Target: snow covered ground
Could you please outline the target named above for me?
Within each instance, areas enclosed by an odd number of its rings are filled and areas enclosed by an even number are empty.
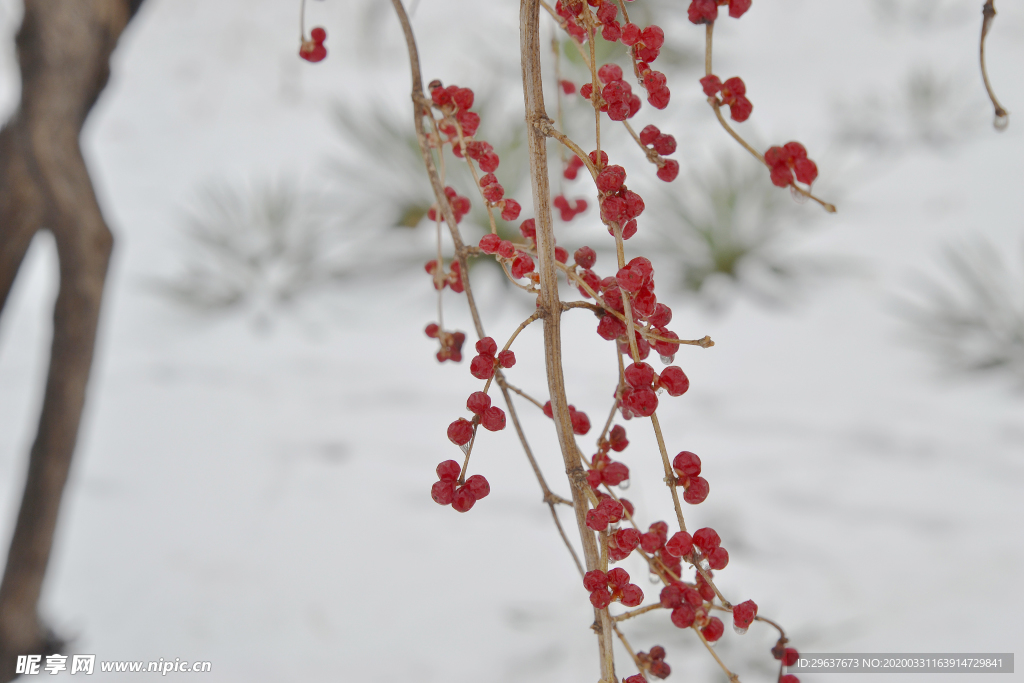
[[[241,316],[201,321],[153,294],[151,278],[175,272],[182,215],[205,182],[284,178],[312,185],[335,138],[326,111],[339,98],[407,104],[408,76],[395,23],[383,3],[310,2],[311,23],[328,27],[331,57],[313,68],[295,57],[297,2],[148,0],[116,53],[112,82],[85,129],[87,156],[117,243],[91,392],[44,597],[44,614],[59,632],[75,639],[67,652],[94,653],[102,660],[209,660],[217,681],[593,681],[597,671],[589,605],[511,430],[484,436],[472,467],[489,478],[493,494],[464,516],[434,504],[427,495],[437,463],[456,454],[443,433],[477,385],[464,366],[437,365],[421,328],[435,318],[432,292],[422,274],[357,283],[258,334]],[[818,218],[800,247],[805,254],[844,257],[857,267],[820,283],[785,310],[767,310],[741,299],[721,315],[678,302],[673,328],[686,338],[710,334],[717,346],[678,353],[692,390],[659,411],[671,452],[689,449],[701,455],[713,493],[688,513],[692,527],[715,526],[733,556],[719,583],[726,595],[753,600],[788,628],[794,646],[806,652],[1013,652],[1023,640],[1024,399],[998,383],[950,377],[907,340],[892,306],[913,271],[931,268],[943,244],[976,233],[1017,254],[1024,234],[1024,126],[1019,64],[1024,64],[1024,8],[1004,2],[988,45],[992,81],[1012,116],[1008,132],[993,133],[975,62],[979,3],[945,4],[924,28],[906,18],[923,3],[894,3],[906,11],[881,22],[872,4],[783,1],[757,4],[741,22],[724,21],[716,38],[716,71],[743,74],[756,105],[752,126],[766,141],[802,140],[820,165],[820,193],[840,198],[838,215]],[[56,274],[52,244],[44,234],[35,242],[0,325],[0,539],[10,536],[41,395]],[[836,105],[872,88],[898,89],[909,67],[920,63],[961,83],[972,126],[955,145],[914,147],[900,155],[842,150],[834,142]],[[421,0],[416,14],[426,77],[473,86],[493,67],[488,55],[517,50],[516,3],[467,3],[457,15],[437,0]],[[612,359],[584,313],[566,315],[566,370],[572,402],[597,421],[606,413]],[[642,649],[661,643],[679,680],[724,678],[689,636],[653,614],[627,626],[631,643]],[[629,496],[647,523],[671,515],[652,436],[633,421],[625,460],[634,474]],[[745,681],[771,680],[770,632],[754,629],[741,638],[728,630],[718,649]],[[504,338],[530,310],[484,277],[479,286],[489,333]],[[565,494],[550,422],[522,406],[527,432],[552,485]],[[489,19],[491,52],[472,63],[443,40],[443,29]],[[521,335],[511,382],[543,395],[538,328]],[[682,154],[719,143],[725,133],[709,125],[679,134]],[[677,83],[672,96],[681,110],[710,118],[695,89]],[[1,87],[9,108],[14,85],[9,40]],[[678,20],[665,22],[700,47],[700,30]],[[625,563],[650,598],[657,596],[640,565]],[[4,2],[5,29],[14,32],[15,2]],[[469,330],[454,297],[445,313]],[[619,675],[635,673],[622,655]]]

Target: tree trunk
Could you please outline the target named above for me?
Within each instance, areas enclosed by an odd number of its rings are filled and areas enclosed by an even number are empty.
[[[14,679],[16,657],[21,654],[47,654],[62,645],[40,621],[37,609],[64,489],[78,432],[93,355],[103,289],[113,239],[101,213],[78,142],[83,123],[106,84],[109,74],[109,59],[118,39],[143,0],[25,0],[24,19],[16,40],[22,80],[22,96],[17,114],[0,133],[0,312],[34,233],[48,228],[56,239],[61,281],[55,306],[51,356],[41,415],[32,449],[24,491],[0,589],[0,682]]]

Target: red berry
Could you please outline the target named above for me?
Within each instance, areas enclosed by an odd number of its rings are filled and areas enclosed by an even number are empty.
[[[789,168],[784,166],[777,166],[771,169],[770,179],[773,184],[780,187],[785,187],[793,182],[793,175]]]
[[[701,471],[701,465],[700,458],[694,453],[687,451],[681,451],[673,460],[673,467],[680,476],[691,477],[695,477],[699,475]]]
[[[628,572],[621,568],[614,568],[607,573],[608,582],[611,587],[620,589],[628,584],[630,579]]]
[[[470,395],[466,405],[468,409],[475,414],[480,415],[491,405],[491,399],[486,393],[478,391]]]
[[[483,380],[491,379],[494,374],[494,357],[481,354],[474,357],[470,365],[470,370],[472,375],[477,378]]]
[[[752,0],[729,0],[729,16],[733,18],[738,18],[748,11],[752,4]],[[781,683],[788,683],[784,681]]]
[[[632,552],[639,545],[641,534],[635,529],[628,527],[616,531],[615,538],[617,546],[621,549],[627,552]]]
[[[447,431],[448,438],[457,446],[462,446],[468,443],[472,439],[473,433],[473,424],[464,418],[460,418],[450,424]]]
[[[626,23],[621,30],[621,41],[626,45],[631,47],[640,40],[641,32],[640,28],[636,25],[632,23]]]
[[[626,176],[625,169],[621,166],[613,165],[608,166],[601,170],[596,179],[598,189],[602,192],[609,193],[617,191],[624,183]]]
[[[574,252],[574,257],[576,264],[585,269],[589,269],[592,268],[596,261],[596,252],[588,246],[584,246]]]
[[[641,131],[639,135],[641,142],[645,145],[653,145],[657,139],[661,136],[661,132],[659,128],[653,124],[647,126]]]
[[[505,413],[499,408],[495,406],[491,406],[484,410],[481,416],[481,426],[490,431],[499,431],[504,429],[506,422]]]
[[[611,594],[607,589],[603,588],[598,590],[593,591],[590,596],[590,601],[595,608],[602,609],[608,606],[611,602]]]
[[[644,595],[641,589],[636,584],[628,584],[622,588],[622,595],[621,600],[622,604],[628,607],[635,607],[640,605],[643,601]]]
[[[501,240],[498,246],[497,252],[499,256],[506,259],[511,258],[515,255],[516,251],[514,246],[509,240]]]
[[[493,358],[497,352],[498,347],[495,341],[490,337],[484,337],[477,342],[475,346],[478,353],[484,355],[489,356]]]
[[[584,435],[588,433],[591,427],[591,423],[587,415],[581,411],[570,410],[570,419],[574,434],[580,435]]]
[[[448,460],[439,464],[436,469],[436,473],[440,481],[453,481],[457,480],[461,472],[461,467],[457,461],[452,460]]]
[[[510,368],[514,366],[516,362],[515,354],[510,350],[504,350],[498,353],[498,361],[502,368]]]
[[[501,242],[501,239],[497,234],[490,233],[480,239],[479,246],[482,251],[487,254],[492,254],[496,253]]]
[[[426,336],[433,338],[437,338],[440,330],[439,325],[432,323],[426,326],[425,331]]]
[[[316,43],[320,44],[325,42],[327,35],[325,29],[321,27],[316,27],[311,30],[310,35],[311,39]]]
[[[466,512],[474,506],[476,499],[470,490],[465,485],[457,490],[452,501],[452,508],[459,512]]]
[[[535,219],[530,218],[523,221],[520,225],[519,230],[523,237],[530,240],[536,240],[536,226]]]
[[[748,600],[733,607],[733,612],[734,624],[737,629],[744,630],[753,622],[758,610],[756,603],[751,600]]]
[[[794,164],[794,169],[797,181],[807,184],[811,184],[817,178],[818,171],[815,163],[808,159],[797,159]]]
[[[465,481],[465,486],[472,494],[477,501],[487,496],[490,492],[490,488],[486,478],[481,475],[472,475]]]
[[[555,255],[556,261],[563,264],[567,263],[568,259],[568,252],[562,247],[556,245],[555,250]]]
[[[701,528],[693,534],[693,543],[706,555],[721,545],[721,539],[717,532],[711,528]]]
[[[792,666],[798,661],[799,657],[798,651],[793,648],[786,648],[782,657],[782,661],[785,666]]]
[[[602,475],[603,481],[608,484],[614,486],[618,486],[624,481],[629,478],[629,471],[627,466],[620,462],[613,462],[604,468]]]
[[[671,667],[666,663],[660,659],[656,659],[650,664],[649,671],[652,676],[663,679],[668,677],[671,672]]]
[[[708,642],[715,642],[720,639],[724,632],[724,626],[722,621],[716,617],[710,617],[708,624],[702,629],[702,633]]]
[[[673,135],[661,135],[654,141],[654,149],[661,155],[665,155],[672,154],[676,149],[676,141]]]
[[[431,496],[434,501],[441,505],[447,505],[452,503],[456,492],[456,485],[454,481],[438,481],[433,484],[431,488]]]
[[[561,80],[560,85],[564,94],[571,95],[575,93],[576,91],[575,85],[571,81],[565,80]]]
[[[709,75],[700,79],[701,86],[705,94],[709,97],[715,96],[722,88],[722,83],[718,76],[713,75]]]
[[[523,277],[528,273],[532,272],[535,268],[534,262],[530,256],[524,252],[518,252],[517,256],[513,261],[511,268],[511,273],[514,278],[518,279]]]
[[[669,366],[662,371],[659,381],[660,386],[665,388],[670,396],[679,396],[685,393],[689,387],[689,381],[684,372],[676,366]]]
[[[621,80],[623,76],[623,71],[617,64],[605,64],[598,69],[598,77],[600,81],[607,84],[612,82]]]
[[[779,683],[799,683],[799,678],[792,674],[786,674],[779,679]]]
[[[587,510],[586,517],[586,526],[595,531],[604,531],[608,526],[610,522],[607,515],[603,511],[595,509]]]
[[[608,576],[602,571],[598,570],[594,570],[585,573],[583,581],[585,589],[592,592],[604,588],[608,587]]]
[[[730,117],[737,122],[745,122],[751,115],[753,106],[749,99],[739,94],[730,105]]]
[[[690,504],[698,504],[704,501],[709,494],[709,483],[703,478],[698,476],[690,478],[690,484],[684,493],[683,497],[685,501]]]
[[[683,603],[671,611],[671,620],[673,624],[679,628],[688,628],[693,624],[695,617],[695,612],[692,606],[687,603]]]
[[[649,364],[642,363],[633,363],[626,367],[624,374],[625,379],[628,384],[635,389],[643,387],[650,387],[653,381],[654,375],[654,371]]]
[[[729,555],[727,550],[721,547],[718,547],[711,551],[712,552],[708,555],[709,567],[714,570],[720,570],[725,568],[729,561]]]
[[[681,531],[674,534],[665,545],[665,551],[676,557],[681,557],[687,555],[691,550],[693,543],[693,539],[690,534],[684,531]]]
[[[640,674],[634,674],[623,679],[623,683],[647,683],[646,679]]]
[[[503,220],[510,221],[517,219],[521,211],[521,206],[515,199],[505,199],[503,208],[500,215]]]

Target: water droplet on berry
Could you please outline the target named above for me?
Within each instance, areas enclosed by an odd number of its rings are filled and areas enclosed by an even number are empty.
[[[668,356],[664,355],[660,355],[661,362],[665,365],[671,365],[674,361],[674,355]]]
[[[742,635],[746,633],[748,629],[746,628],[741,628],[737,626],[734,624],[733,626],[734,630],[738,635]]]
[[[706,571],[710,570],[709,563],[707,558],[702,556],[699,562],[700,568]]]
[[[656,585],[661,584],[661,577],[657,573],[653,572],[649,572],[648,580],[651,584]]]
[[[999,131],[1003,131],[1007,129],[1009,120],[1008,114],[1004,113],[1001,116],[997,114],[994,118],[993,123],[995,130]]]
[[[794,186],[790,185],[790,191],[791,195],[794,201],[799,204],[804,204],[808,201],[808,197],[800,192]]]
[[[629,488],[630,484],[630,479],[624,479],[617,487],[621,490],[626,490]]]

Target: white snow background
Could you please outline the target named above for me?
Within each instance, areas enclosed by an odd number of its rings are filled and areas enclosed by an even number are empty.
[[[388,4],[337,0],[310,4],[309,24],[327,27],[329,58],[313,66],[297,58],[297,0],[147,0],[116,51],[111,81],[83,132],[87,160],[117,242],[87,407],[44,593],[43,614],[58,632],[74,639],[66,653],[95,653],[100,660],[211,660],[215,681],[594,681],[598,666],[587,598],[511,429],[482,436],[470,467],[490,480],[493,493],[464,516],[429,500],[436,463],[459,455],[444,433],[478,383],[463,365],[437,364],[422,327],[436,318],[432,289],[422,272],[348,286],[261,334],[239,316],[203,322],[155,295],[148,282],[178,267],[181,220],[205,182],[286,178],[315,185],[326,151],[339,145],[326,116],[333,101],[387,101],[410,119],[404,45]],[[692,380],[690,392],[659,409],[670,450],[700,454],[712,492],[705,504],[685,509],[689,527],[715,526],[733,558],[718,583],[732,600],[754,599],[805,652],[1013,652],[1023,641],[1024,399],[1002,384],[946,374],[906,338],[892,305],[914,271],[933,269],[942,245],[979,233],[1016,258],[1024,237],[1024,7],[1002,2],[987,48],[992,82],[1012,116],[1006,133],[994,133],[976,62],[981,2],[939,3],[941,16],[925,30],[901,18],[881,22],[871,2],[758,1],[742,21],[722,20],[716,35],[716,73],[743,76],[756,109],[747,129],[766,141],[802,140],[821,169],[818,193],[838,199],[839,213],[831,218],[809,203],[817,227],[803,237],[802,253],[845,257],[857,268],[816,285],[791,307],[773,311],[741,299],[721,315],[674,301],[674,328],[682,337],[712,336],[714,349],[682,349],[675,359]],[[57,270],[51,238],[37,237],[0,324],[0,543],[9,542],[45,374]],[[895,155],[838,153],[832,139],[837,103],[874,87],[897,90],[908,68],[923,63],[960,82],[973,127],[958,144]],[[517,4],[420,1],[414,15],[425,78],[519,94]],[[588,314],[570,311],[564,318],[569,399],[599,424],[606,415],[615,362]],[[708,653],[658,611],[624,625],[634,647],[666,646],[674,680],[724,680]],[[672,515],[649,426],[626,423],[632,444],[622,457],[634,473],[628,493],[645,525]],[[695,84],[671,83],[674,103],[697,127],[657,120],[681,140],[678,156],[733,151]],[[774,680],[770,629],[755,627],[742,638],[728,629],[717,649],[744,681]],[[488,333],[503,341],[532,306],[484,277],[478,287]],[[567,494],[551,423],[519,401],[528,435],[554,490]],[[521,335],[510,381],[539,396],[545,394],[538,327]],[[12,111],[18,90],[12,38],[21,9],[4,1],[3,102]],[[686,23],[681,1],[676,18],[662,21],[700,50],[703,30]],[[568,249],[607,238],[592,219],[562,242]],[[461,299],[448,293],[446,316],[470,330]],[[626,564],[650,602],[658,596],[639,563]],[[146,675],[96,673],[92,680],[144,680]],[[619,652],[619,676],[636,673],[624,652]],[[869,680],[809,674],[804,681]],[[1009,680],[963,675],[949,680]]]

